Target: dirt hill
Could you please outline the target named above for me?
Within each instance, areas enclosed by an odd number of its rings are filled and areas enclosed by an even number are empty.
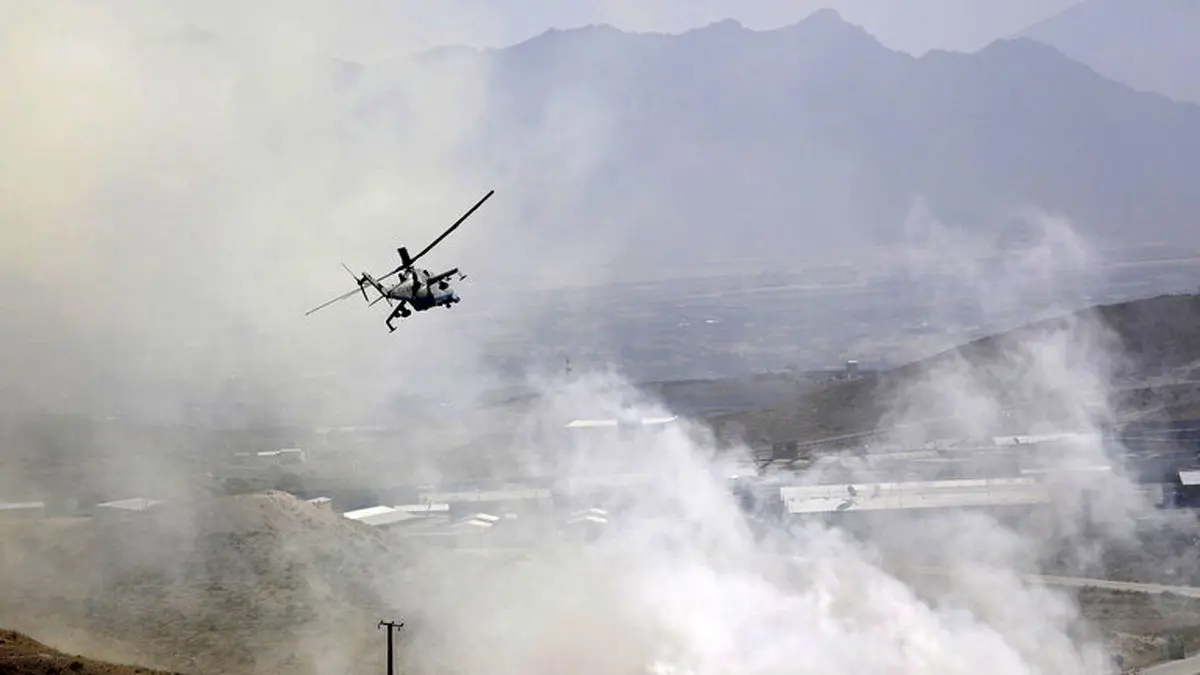
[[[186,672],[225,673],[354,671],[379,650],[373,625],[389,614],[382,587],[394,572],[395,561],[375,531],[285,493],[272,492],[211,499],[111,521],[81,519],[47,529],[45,521],[8,525],[0,583],[21,591],[0,599],[0,622],[41,637],[70,628],[88,639],[69,644],[118,643],[138,646],[136,650],[116,651],[126,660]]]
[[[7,630],[0,630],[0,673],[7,675],[171,675],[170,671],[158,671],[137,667],[110,664],[76,655],[67,654],[50,647],[23,634]]]

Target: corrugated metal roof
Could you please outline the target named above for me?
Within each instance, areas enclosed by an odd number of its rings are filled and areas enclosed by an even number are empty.
[[[1104,438],[1102,434],[1093,432],[1059,432],[1054,433],[1031,435],[1017,435],[993,437],[993,445],[1002,446],[1033,444],[1056,441],[1073,441],[1083,443],[1100,443]]]
[[[592,514],[586,514],[588,515],[574,516],[565,521],[567,524],[571,525],[583,523],[606,524],[610,521],[606,517]]]
[[[450,509],[450,504],[446,503],[419,503],[417,504],[406,504],[393,506],[395,508],[415,515],[422,514],[441,514],[448,513]]]
[[[477,528],[475,529],[485,529],[493,527],[499,519],[491,520],[475,516],[453,523],[451,527],[457,530]]]
[[[147,510],[163,503],[162,501],[143,497],[138,497],[97,504],[95,508],[102,509],[110,509],[130,511],[140,511]]]
[[[821,485],[780,488],[780,493],[789,514],[927,508],[948,508],[978,506],[1026,505],[1049,502],[1048,487],[1031,479],[1008,478],[1003,479],[953,480],[942,481]]]
[[[620,425],[619,419],[613,418],[609,419],[575,419],[564,426],[569,429],[607,427],[616,427]],[[668,424],[677,420],[677,416],[667,416],[663,417],[656,417],[642,418],[635,421],[643,426],[651,426]],[[629,422],[634,423],[634,419]]]
[[[343,517],[374,527],[391,525],[417,518],[412,514],[402,510],[386,506],[375,506],[344,513]]]
[[[458,502],[495,502],[551,499],[552,495],[551,490],[544,488],[513,488],[502,490],[476,490],[452,492],[438,492],[420,493],[419,498],[422,502],[441,503],[448,504]]]
[[[380,505],[343,512],[343,516],[350,519],[357,520],[361,518],[379,514],[387,513],[393,511],[392,507]]]
[[[1020,468],[1020,474],[1028,475],[1080,472],[1083,473],[1107,473],[1112,472],[1112,465],[1071,465],[1067,465],[1044,467]]]

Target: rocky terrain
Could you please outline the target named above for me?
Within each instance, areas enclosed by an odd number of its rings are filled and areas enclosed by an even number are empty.
[[[0,630],[0,671],[8,675],[168,675],[170,671],[161,671],[131,666],[114,665],[82,656],[65,653],[15,631]]]
[[[382,585],[395,561],[375,532],[282,492],[270,492],[209,500],[154,514],[134,514],[122,522],[81,519],[56,522],[51,529],[36,521],[8,524],[0,577],[7,587],[22,589],[0,599],[0,623],[38,635],[64,635],[62,644],[83,647],[102,643],[116,659],[172,670],[209,673],[290,672],[346,672],[369,667],[381,653],[374,625],[387,610]]]

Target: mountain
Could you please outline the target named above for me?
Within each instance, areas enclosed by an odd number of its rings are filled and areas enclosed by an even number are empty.
[[[1020,32],[1019,36],[1036,40],[1055,47],[1066,55],[1090,66],[1099,73],[1136,89],[1160,93],[1181,101],[1200,103],[1200,72],[1194,67],[1198,56],[1194,37],[1200,33],[1200,4],[1192,0],[1087,0]]]
[[[1105,78],[1053,48],[1029,39],[1000,40],[973,54],[933,52],[917,58],[890,50],[831,10],[823,10],[792,26],[755,32],[729,20],[679,35],[629,34],[604,25],[547,33],[504,49],[446,51],[438,65],[471,63],[490,72],[481,157],[496,173],[527,181],[532,176],[561,204],[554,217],[526,219],[527,237],[582,246],[589,236],[627,236],[631,263],[681,256],[760,255],[789,256],[903,239],[905,218],[918,196],[949,224],[986,229],[989,236],[1013,225],[1012,211],[1031,205],[1067,215],[1089,234],[1119,243],[1149,239],[1193,242],[1200,195],[1193,187],[1200,168],[1200,107],[1141,92]]]
[[[412,60],[360,65],[312,56],[311,71],[333,85],[323,90],[350,103],[334,137],[372,149],[394,130],[417,128],[453,111],[457,121],[445,121],[447,143],[429,143],[438,152],[427,157],[409,143],[391,154],[414,163],[451,164],[496,187],[508,215],[493,231],[514,249],[487,252],[497,263],[536,244],[551,263],[559,252],[593,249],[633,270],[732,258],[808,259],[908,239],[914,205],[925,206],[944,222],[1005,243],[1032,235],[1014,214],[1031,206],[1067,215],[1087,235],[1118,244],[1151,240],[1190,245],[1200,205],[1193,177],[1200,174],[1200,108],[1114,82],[1045,43],[1025,38],[998,41],[975,53],[930,52],[918,58],[888,48],[832,10],[820,10],[793,25],[755,32],[730,19],[681,34],[627,33],[605,25],[546,32],[524,42],[499,49],[440,48]],[[194,30],[171,38],[183,50],[215,49],[216,38]],[[284,108],[263,125],[273,135],[289,119]]]

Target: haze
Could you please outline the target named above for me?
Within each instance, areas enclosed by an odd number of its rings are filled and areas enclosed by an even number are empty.
[[[764,675],[790,672],[1108,674],[1115,651],[1152,655],[1166,630],[1195,631],[1200,609],[1167,610],[1144,597],[1072,594],[1033,574],[1120,575],[1128,583],[1193,583],[1195,519],[1165,514],[1195,453],[1177,435],[1127,448],[1122,424],[1193,413],[1200,307],[1191,296],[1200,260],[1200,107],[1185,96],[1190,70],[1175,68],[1168,88],[1139,69],[1105,72],[1101,38],[1073,42],[1073,57],[1053,35],[1013,37],[1070,18],[1067,0],[770,2],[260,2],[39,0],[3,6],[0,15],[0,234],[0,497],[51,503],[0,548],[0,590],[0,622],[80,652],[100,644],[113,659],[197,672],[367,673],[375,619],[415,617],[402,653],[405,672]],[[340,265],[381,274],[397,265],[396,246],[419,250],[489,189],[496,195],[421,265],[464,270],[461,305],[415,314],[388,333],[384,310],[355,297],[308,317],[305,311],[354,286]],[[344,515],[366,507],[460,499],[447,508],[447,548]],[[951,508],[883,516],[895,482],[945,479],[928,502],[999,494],[1021,513]],[[667,418],[661,432],[565,437],[568,418]],[[1095,304],[1163,293],[1151,309],[1084,313],[945,352],[979,336]],[[681,410],[653,395],[652,379],[713,390],[722,411]],[[146,520],[105,520],[101,503],[140,494],[165,500]],[[740,406],[704,377],[733,376],[772,392]],[[611,510],[598,535],[573,539],[564,533],[593,501]],[[480,496],[504,482],[543,496],[483,507]],[[268,466],[259,451],[302,443],[311,460]],[[747,467],[790,451],[801,468],[772,474]],[[594,494],[579,484],[632,477],[640,487]],[[1098,26],[1120,26],[1108,0],[1091,0]],[[1188,46],[1175,44],[1161,62],[1186,62]],[[1112,620],[1127,605],[1153,618]]]

